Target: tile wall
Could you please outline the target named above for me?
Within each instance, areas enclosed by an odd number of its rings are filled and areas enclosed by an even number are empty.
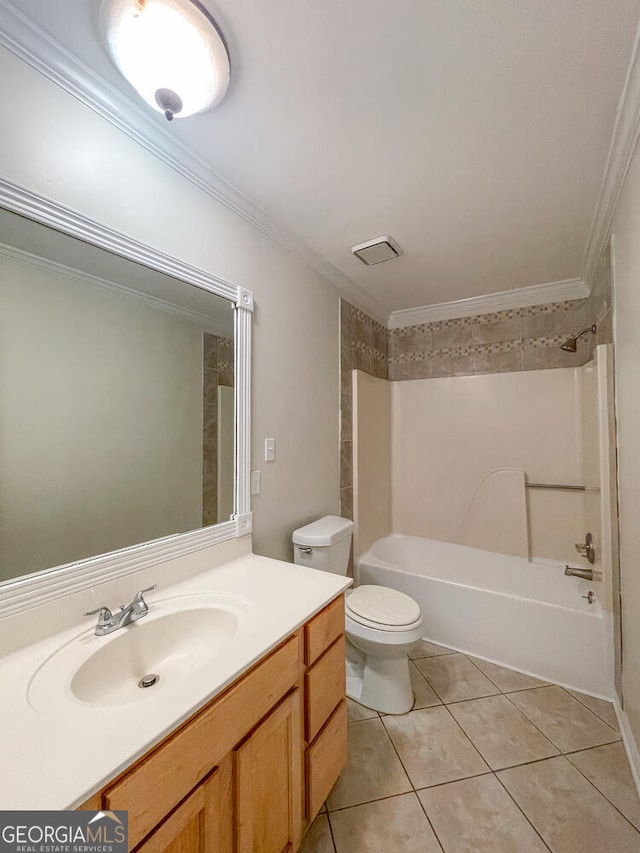
[[[352,404],[351,371],[357,369],[381,378],[403,380],[580,366],[590,359],[595,344],[613,342],[611,252],[608,246],[600,261],[589,298],[510,310],[389,330],[360,310],[341,299],[341,434],[340,459],[341,515],[353,518]],[[578,351],[574,354],[563,352],[559,346],[568,337],[595,323],[599,327],[596,336],[586,334],[578,341]]]
[[[217,390],[219,385],[234,386],[234,352],[232,339],[205,333],[203,337],[203,499],[202,526],[217,524]]]

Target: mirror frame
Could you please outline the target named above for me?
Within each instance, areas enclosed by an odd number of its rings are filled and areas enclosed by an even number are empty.
[[[225,298],[233,304],[234,316],[235,466],[234,513],[229,521],[145,542],[93,557],[46,569],[0,583],[0,619],[138,571],[146,567],[177,558],[250,533],[252,529],[249,480],[250,454],[250,388],[251,320],[254,305],[253,292],[172,257],[80,214],[72,209],[0,177],[0,206],[66,234]]]

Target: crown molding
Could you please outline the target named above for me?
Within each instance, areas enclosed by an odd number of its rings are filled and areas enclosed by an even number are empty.
[[[623,89],[618,105],[614,127],[601,186],[582,264],[582,279],[590,286],[602,253],[609,241],[614,214],[640,135],[640,51],[639,47],[640,25],[636,31],[633,50]]]
[[[313,249],[267,215],[255,202],[215,171],[192,149],[169,132],[163,119],[153,111],[147,110],[134,98],[129,97],[75,56],[17,8],[10,0],[0,0],[2,27],[0,31],[0,44],[132,139],[145,149],[319,274],[360,307],[381,322],[386,323],[387,313],[383,307],[350,279]]]
[[[121,298],[138,303],[159,311],[177,316],[184,320],[194,323],[208,333],[225,337],[233,337],[233,320],[230,315],[228,325],[218,319],[136,290],[127,287],[110,280],[102,278],[55,261],[50,259],[0,242],[0,256],[16,263],[54,275],[108,291]]]
[[[392,312],[389,318],[388,329],[395,329],[452,319],[476,316],[506,310],[587,298],[590,291],[581,279],[569,279],[560,281],[503,291],[475,297]]]

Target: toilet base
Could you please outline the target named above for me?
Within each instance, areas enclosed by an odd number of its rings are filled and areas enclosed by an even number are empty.
[[[360,704],[373,710],[388,714],[404,714],[410,711],[414,703],[414,697],[410,679],[409,662],[406,652],[396,656],[380,657],[364,653],[348,642],[347,665],[346,695]]]

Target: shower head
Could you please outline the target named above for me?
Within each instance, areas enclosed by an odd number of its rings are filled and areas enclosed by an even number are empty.
[[[577,352],[577,340],[583,335],[589,332],[595,334],[597,330],[595,323],[592,326],[588,327],[576,335],[567,339],[560,347],[563,351],[573,353]]]

